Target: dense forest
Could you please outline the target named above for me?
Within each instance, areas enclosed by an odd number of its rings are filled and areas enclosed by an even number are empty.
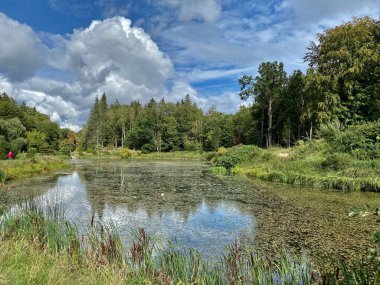
[[[29,107],[24,104],[19,105],[10,97],[6,93],[0,94],[0,159],[5,159],[9,150],[16,154],[27,151],[32,155],[37,152],[42,153],[55,153],[59,151],[67,153],[71,150],[75,149],[77,142],[76,136],[74,132],[68,129],[61,129],[58,124],[51,121],[48,115],[38,112],[35,108]]]
[[[221,146],[228,147],[239,144],[253,144],[264,147],[275,145],[290,146],[299,140],[312,139],[318,135],[318,131],[322,125],[331,124],[342,130],[354,124],[377,121],[380,117],[380,22],[368,17],[364,17],[347,23],[317,35],[318,43],[311,42],[304,58],[310,65],[305,74],[297,69],[289,75],[285,72],[284,64],[280,62],[263,62],[259,67],[257,76],[245,75],[238,80],[241,90],[239,94],[243,101],[251,97],[255,100],[250,107],[243,107],[234,115],[224,114],[212,109],[205,113],[187,96],[181,102],[169,103],[162,100],[158,103],[153,99],[143,107],[138,101],[123,106],[116,102],[108,107],[106,95],[96,100],[87,123],[83,131],[83,148],[88,149],[107,146],[124,146],[145,151],[199,150],[212,151]]]
[[[153,98],[144,107],[138,102],[133,102],[129,105],[121,105],[117,102],[108,107],[106,95],[104,93],[99,101],[97,98],[91,111],[88,122],[83,131],[82,145],[85,149],[105,146],[126,147],[142,150],[147,152],[156,151],[197,150],[214,151],[220,146],[230,147],[237,144],[248,144],[253,143],[252,136],[252,125],[249,108],[243,107],[234,115],[223,114],[212,109],[205,114],[197,105],[193,103],[188,94],[182,101],[175,103],[167,102],[163,99],[157,103]]]

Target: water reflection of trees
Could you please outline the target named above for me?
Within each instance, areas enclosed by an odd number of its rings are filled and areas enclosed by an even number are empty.
[[[146,212],[149,218],[156,216],[162,218],[163,215],[173,212],[179,214],[186,223],[190,216],[195,213],[204,200],[209,210],[215,211],[220,203],[226,189],[230,186],[221,179],[210,175],[207,169],[201,166],[187,165],[189,166],[181,165],[177,168],[171,164],[159,163],[140,163],[137,165],[126,165],[114,164],[90,165],[84,166],[82,171],[79,171],[82,181],[86,183],[86,194],[92,210],[93,214],[98,215],[101,220],[106,206],[113,210],[119,207],[126,208],[129,212],[136,213],[140,210]],[[217,188],[221,190],[219,194]]]
[[[52,188],[56,185],[58,174],[53,175],[32,177],[25,180],[19,181],[12,183],[6,185],[0,188],[0,206],[7,207],[13,204],[16,204],[24,202],[33,198],[37,198],[42,196],[48,192]]]

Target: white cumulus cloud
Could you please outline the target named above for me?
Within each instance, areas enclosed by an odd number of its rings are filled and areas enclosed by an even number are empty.
[[[0,12],[0,74],[11,79],[9,80],[21,81],[34,75],[36,71],[41,65],[43,63],[42,56],[45,50],[43,45],[30,27],[8,18],[7,16]]]
[[[6,91],[18,101],[24,101],[29,105],[34,106],[40,111],[49,115],[63,126],[68,126],[76,130],[86,121],[89,110],[96,96],[106,93],[110,103],[117,99],[123,103],[128,103],[133,100],[140,100],[143,104],[151,98],[161,98],[170,94],[167,88],[167,82],[173,76],[174,68],[170,58],[161,51],[158,46],[142,28],[131,27],[131,21],[123,17],[116,17],[100,21],[93,21],[89,27],[76,30],[71,34],[65,36],[51,35],[42,33],[38,35],[29,27],[1,15],[1,20],[12,25],[12,32],[15,36],[8,39],[7,46],[18,46],[21,37],[25,37],[24,43],[34,42],[46,50],[46,57],[44,62],[35,64],[26,75],[24,70],[28,58],[39,57],[39,50],[25,50],[25,58],[17,60],[24,51],[19,49],[9,61],[4,60],[5,56],[1,53],[0,60],[1,65],[0,74],[0,91]],[[37,75],[32,76],[38,68],[40,64],[44,66]],[[47,44],[42,44],[38,36]]]

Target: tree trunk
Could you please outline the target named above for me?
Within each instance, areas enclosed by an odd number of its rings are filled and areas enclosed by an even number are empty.
[[[311,121],[310,130],[310,140],[312,140],[313,132],[313,124]]]
[[[262,109],[261,122],[261,147],[265,146],[264,145],[264,109]]]
[[[268,124],[267,135],[268,139],[267,144],[268,148],[272,147],[272,113],[272,96],[269,96],[268,109]]]
[[[301,138],[301,122],[298,123],[297,132],[297,140],[300,140]]]
[[[121,142],[121,146],[124,147],[125,139],[125,130],[126,132],[125,128],[126,130],[125,125],[124,123],[122,126],[122,131]]]

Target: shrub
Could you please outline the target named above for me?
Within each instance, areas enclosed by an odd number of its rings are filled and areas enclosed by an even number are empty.
[[[334,154],[330,154],[326,156],[325,160],[321,163],[322,168],[325,169],[331,169],[336,171],[341,170],[347,167],[351,164],[351,159],[348,154],[335,153]]]
[[[130,152],[127,148],[123,148],[121,149],[120,149],[118,153],[121,158],[125,158],[126,159],[131,157],[132,155],[131,150]]]
[[[252,158],[255,151],[258,151],[258,147],[250,145],[251,146],[236,146],[229,149],[223,154],[220,157],[216,158],[215,162],[216,166],[222,166],[228,169],[232,168],[233,167],[239,163],[250,160]]]
[[[9,151],[9,144],[6,140],[4,136],[0,136],[0,159],[7,159],[7,155]]]
[[[24,137],[19,137],[11,142],[10,147],[11,151],[16,154],[23,151],[26,151],[27,149],[28,142],[27,139],[23,138]]]
[[[339,132],[336,128],[334,132],[331,127],[329,133],[326,126],[320,134],[332,145],[335,150],[352,154],[355,157],[359,159],[374,159],[379,157],[380,151],[380,121],[356,125],[349,126],[346,130]]]
[[[322,124],[317,134],[318,136],[319,137],[324,139],[328,142],[332,143],[336,141],[340,137],[341,133],[341,131],[338,123],[329,123],[327,124]]]
[[[149,144],[144,144],[141,148],[142,153],[146,153],[155,152],[156,150],[156,146],[154,144],[148,143]]]
[[[201,145],[197,142],[191,140],[187,138],[185,138],[183,144],[184,150],[187,151],[197,151],[201,149]]]
[[[32,147],[29,147],[28,150],[26,157],[32,161],[35,162],[36,160],[37,149]]]

